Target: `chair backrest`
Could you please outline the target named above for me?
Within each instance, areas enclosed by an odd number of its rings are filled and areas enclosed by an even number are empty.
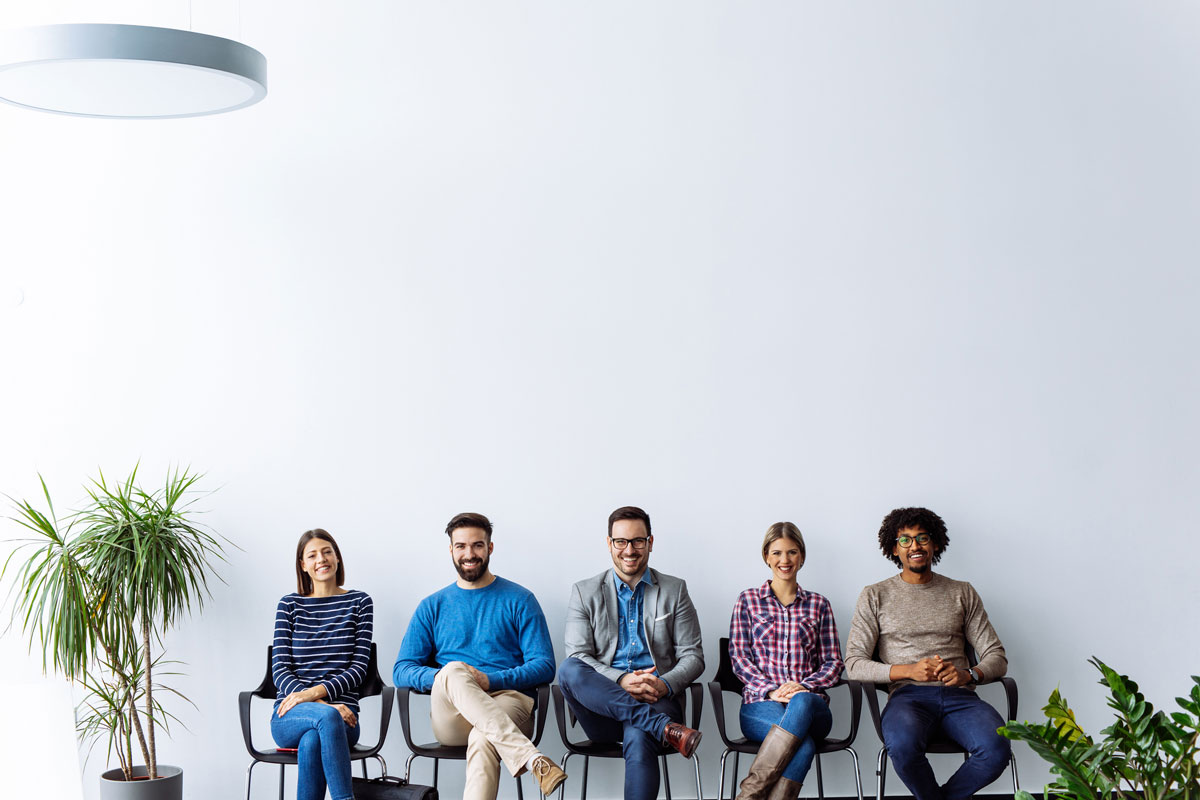
[[[381,695],[384,685],[378,670],[377,651],[377,644],[373,641],[371,644],[365,681],[360,688],[359,697],[363,698]],[[273,679],[272,669],[273,651],[273,646],[268,644],[265,674],[262,682],[253,694],[263,699],[273,700],[278,698],[278,691]]]
[[[722,690],[741,695],[744,689],[744,684],[737,676],[733,669],[729,648],[729,637],[722,637],[719,641],[719,663],[717,672],[713,680],[720,684]]]

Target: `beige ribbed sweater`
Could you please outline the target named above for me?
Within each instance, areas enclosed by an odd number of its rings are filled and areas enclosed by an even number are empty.
[[[935,573],[931,581],[924,584],[908,584],[898,575],[864,588],[858,600],[847,644],[845,661],[849,678],[863,682],[892,684],[890,688],[917,682],[906,680],[890,681],[890,665],[911,663],[936,655],[962,669],[969,668],[964,647],[968,643],[973,647],[979,660],[976,668],[987,682],[1003,676],[1008,668],[1003,646],[989,620],[979,595],[969,583],[950,579]],[[941,685],[935,681],[917,685]]]

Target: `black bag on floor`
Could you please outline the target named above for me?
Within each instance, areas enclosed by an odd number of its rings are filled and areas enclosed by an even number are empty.
[[[437,789],[428,785],[411,784],[401,778],[384,775],[378,778],[369,779],[357,777],[352,778],[352,787],[356,800],[439,800]]]

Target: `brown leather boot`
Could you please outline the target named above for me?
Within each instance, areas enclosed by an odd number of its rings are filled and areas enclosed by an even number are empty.
[[[736,800],[767,800],[768,795],[778,782],[783,770],[800,747],[801,739],[777,725],[773,725],[761,744],[747,776],[741,783]]]
[[[770,791],[767,800],[798,800],[799,795],[803,784],[781,776]]]
[[[679,723],[671,722],[664,728],[663,742],[676,750],[686,758],[691,758],[700,742],[702,735],[700,731],[689,728]]]

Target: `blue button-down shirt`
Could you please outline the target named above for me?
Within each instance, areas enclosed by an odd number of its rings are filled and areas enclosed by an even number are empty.
[[[643,602],[646,585],[651,583],[648,571],[644,572],[635,589],[631,589],[626,583],[619,578],[614,569],[612,576],[617,591],[619,616],[618,633],[618,646],[611,666],[626,672],[654,667],[654,662],[649,650],[643,623]]]

